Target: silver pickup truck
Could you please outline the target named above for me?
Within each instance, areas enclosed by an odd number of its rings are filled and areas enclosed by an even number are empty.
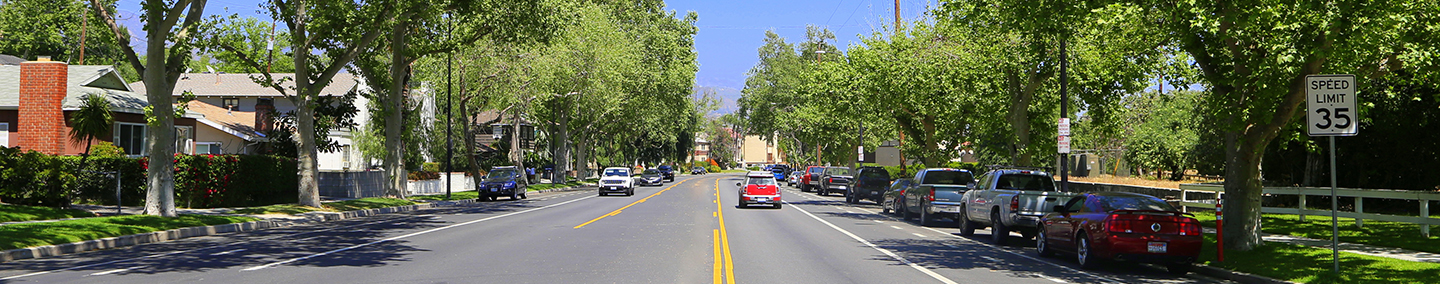
[[[1063,204],[1079,194],[1059,192],[1052,176],[1048,173],[1035,169],[1006,168],[992,170],[981,176],[976,187],[963,195],[964,201],[959,220],[960,234],[967,236],[972,235],[977,228],[991,227],[992,242],[1002,246],[1012,231],[1020,232],[1023,237],[1027,239],[1034,237],[1040,217],[1052,212],[1054,206]]]
[[[913,179],[914,183],[905,189],[902,197],[898,199],[895,211],[906,219],[918,217],[922,226],[937,226],[940,219],[957,219],[963,201],[962,194],[969,190],[975,182],[972,173],[966,170],[943,168],[921,169]]]

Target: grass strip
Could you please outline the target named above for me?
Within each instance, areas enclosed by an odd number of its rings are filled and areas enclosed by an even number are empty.
[[[89,217],[93,217],[96,215],[85,210],[68,209],[61,209],[48,207],[28,206],[10,205],[0,204],[0,222],[11,222],[60,219]]]
[[[259,220],[258,218],[233,216],[193,215],[182,215],[178,217],[164,217],[145,215],[130,215],[132,216],[100,217],[50,222],[15,224],[0,226],[0,250],[4,250],[67,243],[182,228],[247,222]]]
[[[1418,262],[1340,252],[1341,269],[1338,281],[1332,270],[1332,255],[1330,249],[1270,242],[1251,251],[1226,251],[1226,262],[1216,262],[1215,236],[1208,233],[1201,257],[1201,262],[1211,266],[1284,280],[1305,283],[1434,283],[1440,273],[1440,263]]]
[[[394,207],[399,206],[414,205],[419,203],[407,200],[392,198],[362,198],[357,199],[334,202],[322,204],[328,209],[336,211],[348,211],[368,209]]]
[[[413,196],[409,199],[415,200],[438,201],[466,200],[470,199],[474,199],[478,198],[478,191],[463,191],[461,192],[453,192],[450,198],[446,199],[444,194],[430,195],[417,196]]]
[[[307,212],[320,211],[329,211],[325,209],[307,206],[303,206],[296,204],[276,204],[273,205],[236,209],[233,213],[238,214],[248,214],[252,215],[271,214],[282,214],[293,215]]]
[[[1366,220],[1363,228],[1355,226],[1354,219],[1341,217],[1339,223],[1340,242],[1386,247],[1391,247],[1433,253],[1440,253],[1440,235],[1433,234],[1429,237],[1422,237],[1419,224]],[[1262,231],[1268,233],[1286,235],[1323,240],[1330,240],[1332,232],[1330,216],[1307,215],[1306,221],[1300,221],[1298,215],[1282,214],[1262,214]],[[1215,224],[1215,215],[1211,212],[1193,212],[1202,225],[1213,228]],[[1440,228],[1431,228],[1436,231]]]

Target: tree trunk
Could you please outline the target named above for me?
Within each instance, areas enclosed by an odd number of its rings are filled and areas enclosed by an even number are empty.
[[[407,73],[408,61],[404,55],[405,51],[408,32],[408,19],[407,15],[402,15],[392,31],[391,46],[392,58],[389,72],[391,84],[388,89],[385,102],[391,109],[386,113],[385,126],[386,155],[384,163],[385,170],[388,177],[387,194],[404,199],[407,193],[407,174],[404,159],[405,151],[403,127],[407,106],[405,100],[405,77]]]
[[[474,126],[474,118],[469,110],[468,100],[463,100],[460,105],[462,116],[466,118],[462,126],[466,160],[469,166],[470,176],[474,185],[478,187],[481,183],[482,177],[480,173],[481,168],[476,154],[477,144]],[[462,96],[464,96],[465,85],[462,79]],[[464,78],[462,70],[462,78]]]
[[[174,110],[172,103],[173,84],[167,84],[164,60],[164,56],[152,56],[147,59],[149,68],[145,69],[144,76],[147,89],[147,99],[152,107],[151,113],[157,121],[147,125],[146,138],[149,161],[147,172],[147,188],[144,214],[171,217],[178,216],[175,206],[174,155],[175,151]]]
[[[297,114],[297,131],[299,135],[298,143],[300,169],[299,176],[299,204],[305,206],[320,207],[321,203],[319,195],[317,178],[318,168],[316,140],[314,110],[310,105],[314,103],[307,100],[302,104],[297,103]]]
[[[940,152],[938,149],[938,142],[935,137],[936,125],[935,119],[933,115],[924,115],[921,121],[925,137],[924,145],[926,153],[923,157],[925,162],[928,167],[941,167],[940,161],[937,156]]]
[[[1226,248],[1247,251],[1264,244],[1259,235],[1263,188],[1260,179],[1259,164],[1265,141],[1242,141],[1242,134],[1237,132],[1225,133],[1226,147],[1226,158],[1224,208],[1224,213],[1227,217],[1224,226],[1224,230],[1231,233],[1224,236]]]
[[[555,138],[557,146],[554,157],[554,174],[552,174],[552,183],[563,184],[568,182],[566,174],[568,169],[569,154],[569,119],[568,114],[569,110],[568,97],[566,102],[562,102],[558,114],[558,125]]]

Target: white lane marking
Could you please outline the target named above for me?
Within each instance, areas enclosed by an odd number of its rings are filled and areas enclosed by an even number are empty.
[[[926,238],[926,236],[918,233],[911,233],[914,235],[921,238]]]
[[[924,227],[920,227],[929,230],[934,231],[942,235],[947,236],[971,243],[985,246],[1017,256],[1056,267],[1068,271],[1102,280],[1111,283],[1126,283],[1121,281],[1105,277],[1100,276],[1055,263],[1038,259],[1034,257],[1013,251],[997,247],[991,244],[977,241],[962,237],[932,228]]]
[[[89,274],[89,276],[99,276],[112,274],[131,270],[141,268],[144,266],[135,266],[137,267],[132,267],[112,270],[101,272],[100,272]]]
[[[849,214],[856,214],[855,212],[847,210],[845,210],[843,211]]]
[[[951,280],[929,269],[912,262],[905,258],[886,249],[881,248],[866,240],[829,222],[824,220],[805,210],[788,202],[784,203],[792,205],[791,207],[824,224],[835,230],[836,230],[865,245],[897,260],[916,270],[921,272],[943,283],[950,284],[957,284],[957,282]]]
[[[882,223],[883,225],[883,221],[879,220],[871,220],[876,223]]]
[[[1035,274],[1040,277],[1053,282],[1060,283],[1068,283],[1067,281],[1060,279],[1048,276],[1041,274]]]
[[[904,229],[898,226],[895,226],[893,225],[889,227],[899,230],[904,230]]]
[[[979,256],[991,262],[993,262],[997,263],[1001,262],[1000,260],[992,257],[986,256]]]
[[[464,222],[427,230],[384,239],[380,240],[333,250],[311,255],[263,265],[242,269],[242,271],[252,271],[290,263],[298,261],[345,251],[381,243],[430,233],[466,225],[497,219],[530,212],[554,207],[571,203],[597,197],[595,196],[590,196],[564,202],[531,209],[504,214],[481,219]]]
[[[954,245],[948,244],[942,244],[945,246],[951,248],[959,248],[959,247]]]
[[[221,252],[210,254],[211,256],[215,256],[231,254],[233,253],[248,250],[246,249],[234,249],[236,250],[232,250]]]

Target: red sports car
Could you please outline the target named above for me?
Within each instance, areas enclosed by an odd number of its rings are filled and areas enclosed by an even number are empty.
[[[1203,238],[1199,221],[1158,198],[1143,194],[1120,192],[1095,192],[1073,198],[1064,205],[1055,205],[1054,212],[1044,216],[1041,221],[1042,226],[1037,237],[1037,252],[1043,256],[1051,256],[1057,251],[1074,252],[1081,267],[1092,268],[1104,260],[1116,260],[1164,264],[1171,273],[1180,274],[1188,273],[1199,256]]]
[[[747,174],[746,181],[742,183],[736,183],[740,188],[738,194],[739,194],[738,205],[745,208],[751,204],[768,204],[772,207],[777,209],[781,208],[781,193],[774,177],[771,172],[761,171],[752,171]]]

